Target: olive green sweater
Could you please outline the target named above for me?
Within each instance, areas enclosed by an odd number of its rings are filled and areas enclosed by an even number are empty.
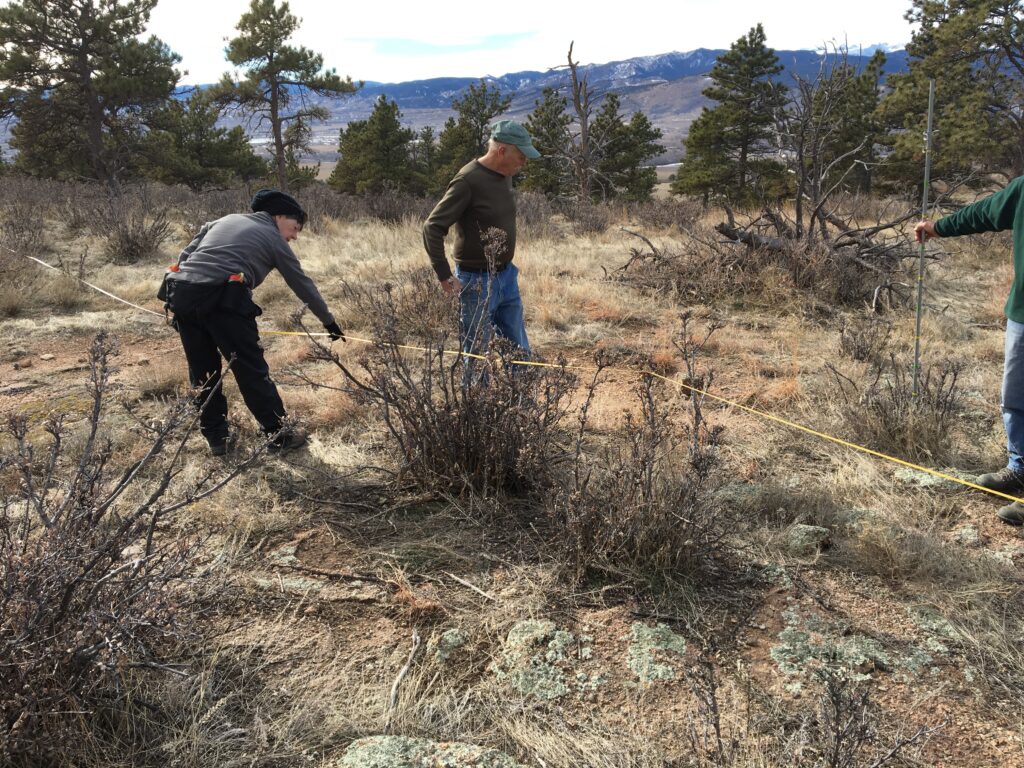
[[[505,232],[505,242],[495,246],[495,266],[499,269],[513,260],[516,241],[516,206],[510,178],[484,167],[476,159],[461,168],[450,183],[445,194],[426,219],[422,229],[424,245],[438,279],[443,281],[453,276],[445,254],[444,240],[451,226],[455,224],[455,241],[453,247],[453,258],[458,266],[475,271],[487,270],[488,266],[481,234],[492,228]]]
[[[1013,245],[1014,279],[1004,310],[1007,318],[1024,324],[1024,176],[1012,180],[1006,188],[955,213],[938,220],[935,224],[935,233],[941,237],[946,237],[1007,230],[1013,230]]]

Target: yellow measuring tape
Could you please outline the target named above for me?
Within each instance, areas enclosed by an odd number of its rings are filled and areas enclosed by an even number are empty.
[[[679,388],[770,421],[876,458],[963,486],[1014,502],[1024,503],[1024,499],[987,488],[951,475],[886,454],[808,427],[776,415],[711,393],[651,371],[608,367],[604,370],[632,375],[647,375],[664,381]],[[130,302],[80,278],[75,278],[83,284],[112,299],[141,311],[163,318],[163,314]],[[549,363],[526,360],[512,360],[511,364],[582,371],[595,371],[595,367]],[[327,333],[264,330],[262,334],[285,336],[329,336]],[[454,350],[439,350],[443,354],[455,355],[484,360],[486,356]],[[426,348],[407,345],[395,345],[398,349],[428,353],[436,351]],[[375,344],[373,340],[345,335],[345,340],[365,344]],[[60,269],[32,256],[25,257],[49,269],[56,271]]]

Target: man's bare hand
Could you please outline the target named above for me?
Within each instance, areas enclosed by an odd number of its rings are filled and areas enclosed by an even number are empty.
[[[934,222],[927,220],[922,220],[915,225],[914,229],[915,241],[920,243],[937,236],[934,226]]]
[[[461,293],[462,285],[458,278],[453,276],[442,282],[441,283],[442,288],[446,295],[451,296],[457,296]]]

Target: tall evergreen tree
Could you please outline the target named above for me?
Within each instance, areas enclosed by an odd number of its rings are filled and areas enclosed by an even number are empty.
[[[238,126],[229,129],[217,126],[219,111],[205,92],[196,89],[186,101],[172,100],[155,116],[140,148],[144,172],[150,177],[169,184],[183,184],[197,191],[212,187],[226,186],[238,179],[247,181],[265,177],[268,171],[267,164],[255,154],[244,130]]]
[[[640,111],[635,112],[628,123],[624,122],[620,114],[620,99],[616,93],[608,93],[591,126],[591,135],[597,149],[597,161],[594,176],[594,193],[596,197],[632,201],[648,200],[657,181],[656,169],[644,163],[661,153],[664,148],[656,142],[662,137],[662,132],[651,124],[648,118]]]
[[[288,41],[301,22],[291,13],[287,1],[277,5],[274,0],[251,0],[248,12],[242,15],[237,26],[239,35],[228,42],[227,57],[230,63],[247,71],[244,78],[236,83],[227,72],[214,91],[222,104],[235,106],[244,114],[258,118],[258,125],[267,127],[271,133],[273,161],[278,186],[286,191],[289,187],[288,157],[290,151],[294,165],[303,147],[304,127],[315,121],[328,119],[329,113],[324,107],[311,104],[308,96],[339,96],[353,93],[362,85],[353,83],[350,77],[343,79],[332,69],[323,71],[323,56],[306,48],[289,45]],[[288,132],[289,126],[297,123],[297,129]]]
[[[443,190],[454,175],[462,166],[485,153],[491,125],[497,117],[507,111],[512,101],[511,96],[504,96],[498,87],[489,85],[482,79],[478,85],[472,83],[462,96],[453,98],[452,107],[456,113],[455,117],[447,120],[439,136],[436,164],[434,191]]]
[[[18,124],[12,131],[12,146],[19,151],[18,165],[27,172],[52,176],[87,176],[103,182],[114,194],[120,190],[120,179],[129,168],[149,115],[167,102],[180,76],[174,67],[181,59],[156,37],[139,40],[157,0],[19,0],[0,8],[0,116],[17,118]]]
[[[886,142],[893,150],[884,170],[888,182],[905,189],[920,184],[929,77],[936,80],[936,100],[933,169],[936,175],[960,175],[972,172],[1001,173],[1011,177],[1024,174],[1024,121],[1021,114],[1024,90],[1024,3],[1019,0],[913,0],[906,19],[919,26],[908,45],[909,71],[888,76],[887,84],[892,90],[879,106],[879,114],[890,134]]]
[[[835,158],[854,152],[850,159],[855,162],[848,176],[846,186],[861,192],[871,192],[875,166],[878,162],[876,148],[881,137],[882,128],[877,116],[877,110],[881,99],[882,75],[886,61],[886,54],[880,48],[873,55],[863,70],[858,73],[851,72],[845,94],[840,106],[835,140],[830,150],[830,157]]]
[[[774,79],[782,70],[774,51],[766,46],[763,25],[759,24],[730,46],[730,50],[718,57],[710,73],[713,83],[702,94],[717,103],[714,107],[704,109],[692,126],[685,142],[686,154],[672,188],[674,193],[720,196],[735,202],[752,203],[764,197],[780,173],[780,166],[771,159],[770,141],[777,114],[783,103],[785,88]]]
[[[527,118],[524,124],[531,136],[535,148],[541,153],[541,157],[527,163],[520,176],[520,188],[540,192],[552,199],[569,194],[572,178],[567,158],[569,145],[571,141],[569,130],[572,120],[567,111],[567,99],[554,88],[547,87],[542,91],[542,100],[536,100],[534,109]]]
[[[339,191],[355,194],[376,193],[389,189],[403,191],[414,191],[418,178],[410,155],[415,134],[412,130],[401,126],[401,114],[396,103],[382,95],[378,99],[368,120],[352,122],[339,133],[339,159],[328,183]]]

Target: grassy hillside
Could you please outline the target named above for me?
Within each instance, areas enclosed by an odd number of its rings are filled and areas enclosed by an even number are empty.
[[[927,382],[920,404],[908,404],[914,313],[897,299],[870,312],[871,274],[848,275],[810,257],[781,261],[723,241],[713,229],[723,214],[677,202],[580,214],[574,222],[532,198],[522,201],[518,263],[531,343],[541,359],[564,367],[510,376],[496,352],[492,388],[461,392],[455,360],[391,346],[454,346],[453,312],[427,271],[418,225],[422,205],[346,202],[319,192],[307,196],[314,218],[294,247],[348,334],[359,339],[321,349],[297,331],[296,300],[276,274],[256,291],[267,358],[291,413],[313,433],[309,449],[279,457],[261,455],[258,433],[231,380],[225,384],[243,447],[226,462],[211,458],[183,415],[176,435],[185,436],[166,497],[184,499],[208,477],[238,472],[221,490],[159,517],[150,533],[159,544],[189,543],[184,569],[158,594],[173,595],[176,618],[140,665],[132,648],[94,691],[30,726],[50,740],[49,765],[403,765],[387,741],[377,763],[350,747],[358,739],[385,734],[487,747],[508,757],[464,749],[455,765],[626,766],[1024,765],[1021,536],[994,517],[1000,500],[825,441],[698,395],[688,386],[932,468],[970,473],[999,467],[1004,451],[998,401],[1002,356],[1001,305],[1012,275],[1007,237],[946,241],[928,273],[923,353]],[[142,458],[187,385],[179,340],[163,321],[79,286],[77,276],[156,312],[160,275],[202,221],[242,207],[243,194],[149,190],[140,227],[166,213],[169,237],[137,262],[110,252],[102,201],[84,188],[10,180],[3,191],[0,302],[0,410],[27,417],[25,440],[39,446],[27,465],[9,428],[1,439],[5,537],[25,518],[29,540],[47,532],[21,501],[25,465],[45,470],[47,417],[61,412],[66,453],[56,476],[72,474],[89,425],[90,344],[100,329],[117,339],[100,433],[113,441],[107,474],[115,480]],[[510,431],[474,432],[468,426],[505,416],[525,436],[509,454]],[[118,503],[136,505],[164,474],[147,469]],[[11,557],[4,566],[6,596],[29,561]],[[18,716],[6,702],[0,724],[9,747]],[[373,395],[346,377],[344,369],[370,390],[390,382],[398,396]],[[883,203],[849,201],[867,221]],[[62,276],[23,258],[27,254],[66,267]],[[462,463],[439,460],[461,439]],[[426,424],[411,453],[398,443]],[[11,644],[12,612],[0,641]]]

